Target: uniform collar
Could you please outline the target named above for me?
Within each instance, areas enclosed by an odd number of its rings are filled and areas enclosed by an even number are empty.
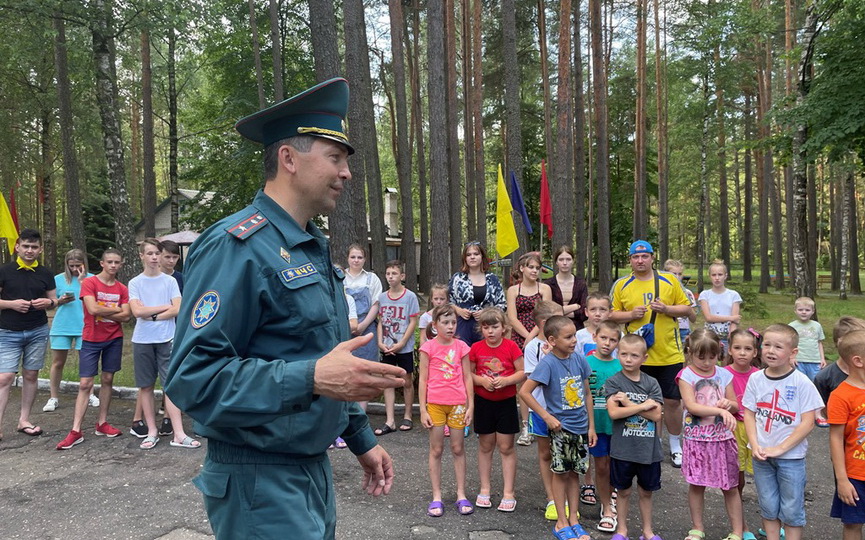
[[[35,259],[31,265],[27,265],[20,257],[16,257],[16,261],[18,265],[17,269],[20,270],[22,269],[30,271],[35,272],[35,270],[39,265],[39,261]]]
[[[326,238],[317,226],[311,221],[308,222],[305,229],[298,224],[287,212],[262,190],[258,190],[252,204],[260,211],[274,224],[284,237],[286,244],[285,248],[290,249],[299,244],[313,239],[326,242]]]

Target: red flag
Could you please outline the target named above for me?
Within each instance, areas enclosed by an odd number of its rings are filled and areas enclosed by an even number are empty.
[[[548,238],[552,238],[553,232],[552,212],[550,195],[544,160],[542,160],[541,167],[541,184],[540,207],[540,223],[546,226]]]
[[[19,222],[14,193],[14,189],[12,187],[10,197],[10,209],[11,217],[15,226],[15,230],[20,230]]]

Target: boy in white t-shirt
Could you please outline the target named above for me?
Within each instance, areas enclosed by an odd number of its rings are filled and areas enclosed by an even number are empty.
[[[602,292],[598,291],[590,294],[587,298],[585,308],[585,312],[587,319],[583,328],[577,331],[577,345],[576,350],[586,357],[591,354],[595,349],[595,344],[594,335],[602,322],[608,319],[611,312],[611,304],[610,297]],[[614,359],[617,354],[614,351]]]
[[[137,319],[132,338],[135,377],[139,392],[138,398],[141,404],[143,417],[147,427],[147,435],[139,446],[143,449],[152,449],[158,442],[154,403],[154,390],[157,374],[164,383],[172,347],[175,328],[175,320],[180,306],[181,296],[177,280],[161,271],[160,264],[162,247],[158,240],[148,237],[138,247],[144,271],[129,282],[129,302],[133,316]],[[168,397],[164,396],[165,409],[168,416],[173,434],[172,446],[192,449],[200,447],[201,443],[186,435],[183,428],[180,411]]]
[[[762,347],[762,360],[768,367],[750,376],[742,401],[745,411],[744,421],[753,456],[754,477],[764,529],[768,540],[779,540],[783,523],[787,540],[800,540],[805,522],[805,499],[807,437],[814,427],[815,415],[824,405],[814,385],[807,377],[792,366],[798,350],[798,334],[791,326],[783,324],[774,324],[765,329]]]

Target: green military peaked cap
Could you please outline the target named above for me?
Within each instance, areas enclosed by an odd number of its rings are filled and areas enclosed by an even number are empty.
[[[343,128],[343,122],[348,109],[349,97],[348,82],[342,78],[334,78],[323,82],[281,102],[257,112],[238,121],[235,128],[244,137],[267,146],[280,140],[300,135],[307,135],[329,139],[345,145],[349,154],[354,154],[354,149],[349,143]]]

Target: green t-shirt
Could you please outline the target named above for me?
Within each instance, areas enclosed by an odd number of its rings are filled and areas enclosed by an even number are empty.
[[[607,379],[616,373],[621,371],[621,366],[618,359],[614,359],[609,361],[601,360],[593,354],[587,358],[591,372],[589,382],[594,401],[594,414],[595,430],[597,434],[604,434],[611,435],[613,426],[612,421],[606,409],[606,398],[604,387]]]
[[[799,336],[798,352],[796,358],[797,362],[814,363],[819,363],[821,359],[819,349],[819,342],[825,340],[825,335],[822,327],[819,322],[812,320],[805,322],[797,320],[791,322],[790,326],[796,330]]]

